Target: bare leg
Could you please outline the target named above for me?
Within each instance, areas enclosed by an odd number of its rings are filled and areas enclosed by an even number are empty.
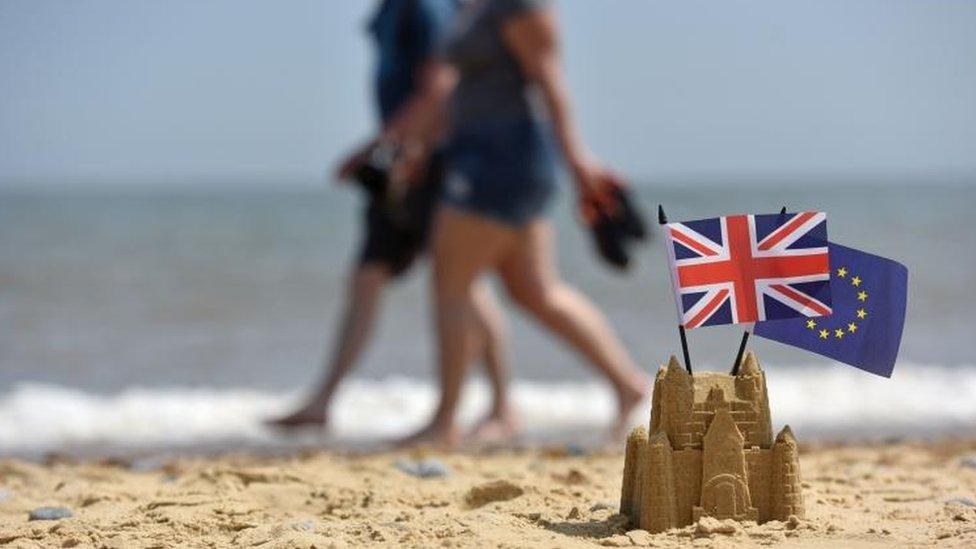
[[[509,440],[517,434],[518,428],[510,401],[508,364],[505,346],[506,335],[503,314],[499,304],[487,284],[482,281],[473,285],[472,302],[478,338],[478,343],[474,359],[483,358],[492,392],[492,406],[487,416],[480,421],[470,434],[471,438],[484,442],[499,442]]]
[[[413,435],[401,441],[401,444],[429,443],[455,445],[459,439],[455,418],[465,371],[471,357],[477,334],[473,300],[473,285],[479,274],[488,268],[515,237],[516,232],[499,223],[460,212],[443,206],[438,215],[433,245],[434,272],[433,281],[436,299],[436,324],[438,336],[439,372],[441,391],[440,400],[434,416],[428,425]]]
[[[513,299],[536,318],[589,360],[609,381],[615,390],[618,401],[618,416],[612,428],[612,435],[620,438],[626,431],[630,412],[645,398],[649,390],[650,380],[635,365],[604,317],[588,299],[560,280],[555,266],[551,228],[547,221],[539,220],[533,222],[521,230],[517,245],[500,263],[500,272]]]
[[[350,279],[349,298],[335,345],[335,350],[325,374],[315,390],[298,410],[286,416],[270,421],[271,425],[282,427],[321,426],[328,422],[328,409],[338,387],[348,373],[368,341],[372,331],[382,291],[390,276],[388,268],[382,264],[368,263],[357,267]]]

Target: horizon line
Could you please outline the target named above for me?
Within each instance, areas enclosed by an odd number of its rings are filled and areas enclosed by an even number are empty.
[[[184,192],[231,191],[254,192],[289,192],[331,189],[345,184],[324,177],[316,179],[297,174],[261,174],[239,175],[229,174],[224,176],[198,175],[154,177],[56,178],[43,177],[33,178],[0,178],[0,192],[8,193],[43,192],[160,192],[173,191]],[[803,174],[795,172],[772,173],[768,172],[725,174],[704,173],[662,174],[626,178],[635,188],[686,189],[690,186],[707,189],[734,186],[741,188],[767,188],[771,186],[804,186],[815,183],[822,187],[833,188],[853,185],[859,188],[888,187],[964,188],[976,187],[976,173],[927,173],[921,172],[896,174],[844,172],[824,172]]]

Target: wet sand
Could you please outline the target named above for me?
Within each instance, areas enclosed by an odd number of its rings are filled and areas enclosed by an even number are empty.
[[[632,530],[617,512],[623,458],[619,451],[572,455],[564,450],[537,449],[474,454],[388,452],[364,455],[318,451],[288,456],[231,455],[131,461],[117,460],[76,462],[54,459],[44,463],[0,459],[0,547],[341,547],[345,546],[436,547],[501,547],[684,546],[721,547],[773,546],[826,548],[849,547],[976,546],[976,441],[954,441],[929,444],[911,443],[801,447],[801,467],[807,518],[789,523],[739,524],[710,521],[655,535]],[[444,477],[416,478],[395,467],[396,461],[434,457],[451,471]],[[58,520],[28,520],[29,511],[42,506],[67,507],[74,516]]]

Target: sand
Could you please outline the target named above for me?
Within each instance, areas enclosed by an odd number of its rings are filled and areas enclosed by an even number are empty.
[[[450,476],[424,479],[408,475],[393,466],[397,460],[417,458],[417,454],[398,452],[358,455],[320,451],[285,457],[234,455],[177,458],[166,462],[89,462],[0,460],[0,547],[342,547],[346,546],[485,547],[701,546],[706,547],[780,546],[789,547],[976,547],[976,463],[967,466],[967,457],[976,455],[976,440],[929,444],[898,443],[889,445],[800,447],[806,520],[742,524],[705,519],[694,525],[653,535],[631,530],[617,510],[623,461],[622,452],[596,452],[581,456],[545,449],[474,454],[428,454],[450,467]],[[43,505],[69,507],[73,517],[54,521],[28,521],[28,512]]]

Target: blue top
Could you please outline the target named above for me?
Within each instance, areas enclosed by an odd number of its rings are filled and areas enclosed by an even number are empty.
[[[441,40],[458,7],[457,0],[383,0],[369,26],[370,31],[377,43],[378,59],[375,81],[376,98],[381,119],[384,123],[397,111],[416,89],[418,71],[434,52]]]

